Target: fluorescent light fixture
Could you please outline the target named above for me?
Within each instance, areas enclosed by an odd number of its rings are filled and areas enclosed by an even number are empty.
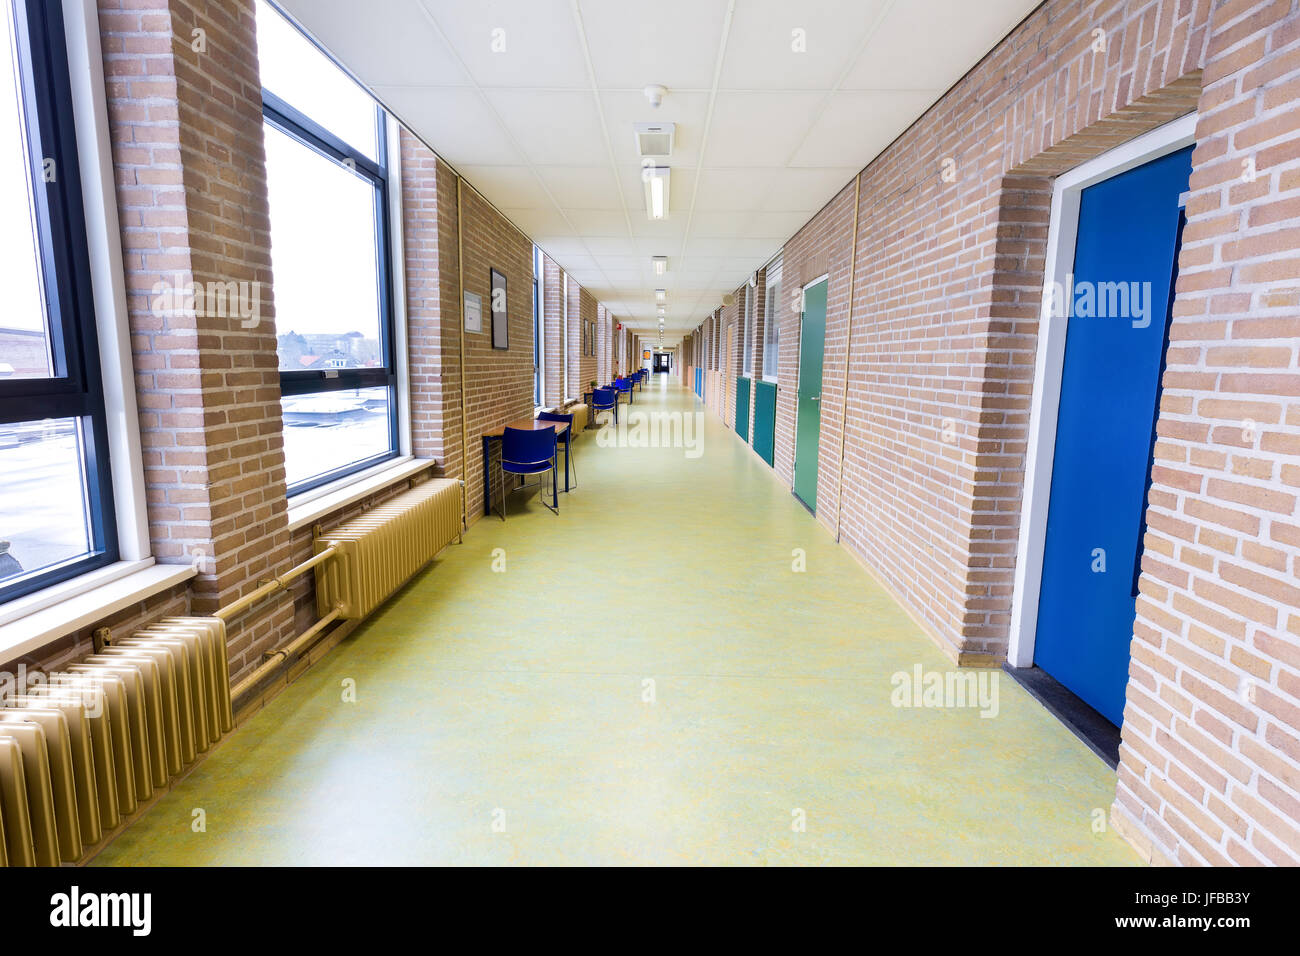
[[[666,289],[660,288],[655,290],[655,296],[657,302],[661,303],[665,302],[666,298]]]
[[[670,168],[651,165],[647,164],[642,167],[642,176],[645,186],[647,215],[652,220],[661,220],[665,218],[669,205]]]
[[[667,269],[667,257],[663,256],[654,256],[652,259],[655,275],[662,275],[666,273]]]

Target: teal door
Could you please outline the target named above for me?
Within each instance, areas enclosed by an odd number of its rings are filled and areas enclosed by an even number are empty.
[[[801,320],[799,378],[798,383],[795,460],[794,465],[794,493],[811,511],[815,512],[817,487],[820,428],[820,409],[828,282],[822,281],[804,290],[804,309]]]

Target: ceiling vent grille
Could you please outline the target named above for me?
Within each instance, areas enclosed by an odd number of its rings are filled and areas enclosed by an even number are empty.
[[[634,123],[634,132],[638,153],[642,158],[655,157],[667,157],[671,155],[674,141],[675,123]]]

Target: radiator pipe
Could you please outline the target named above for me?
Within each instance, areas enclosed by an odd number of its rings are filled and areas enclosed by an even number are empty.
[[[253,673],[232,688],[231,694],[232,700],[237,700],[259,684],[278,668],[314,641],[324,629],[340,618],[342,609],[337,607],[285,646],[270,653],[269,659],[255,669]]]
[[[234,618],[265,597],[285,589],[289,583],[309,570],[329,559],[335,554],[337,549],[334,545],[330,545],[318,554],[282,575],[267,582],[248,594],[217,610],[213,615],[227,623]]]

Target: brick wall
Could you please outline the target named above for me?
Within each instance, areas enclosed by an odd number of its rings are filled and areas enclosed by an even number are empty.
[[[532,242],[472,189],[462,185],[461,194],[463,257],[462,279],[466,291],[481,294],[484,305],[484,330],[465,334],[464,376],[468,457],[467,488],[470,522],[483,513],[484,492],[482,468],[481,433],[509,421],[531,417],[534,407],[532,381]],[[495,268],[507,277],[508,349],[493,349],[488,307],[491,297],[490,270]]]
[[[438,461],[440,474],[460,475],[459,410],[459,361],[444,361],[444,351],[455,357],[459,349],[458,326],[460,318],[454,229],[446,236],[437,216],[441,203],[454,202],[454,186],[439,197],[439,161],[434,152],[404,129],[399,136],[403,214],[402,235],[404,262],[396,281],[404,281],[407,318],[408,355],[411,395],[412,445],[413,455]],[[450,303],[445,301],[446,290],[450,289]]]
[[[1300,233],[1294,227],[1300,208],[1300,114],[1294,106],[1300,79],[1300,13],[1291,2],[1217,4],[1210,15],[1175,316],[1164,384],[1127,706],[1117,808],[1156,854],[1184,863],[1300,863],[1300,516],[1296,516],[1300,488],[1300,290]]]
[[[1182,863],[1300,862],[1300,621],[1298,492],[1300,485],[1300,378],[1296,348],[1300,237],[1288,225],[1300,210],[1296,91],[1300,83],[1300,14],[1292,1],[1048,0],[785,244],[782,297],[818,274],[830,272],[817,517],[891,589],[939,643],[961,662],[996,662],[1006,653],[1052,176],[1193,109],[1199,112],[1192,187],[1161,413],[1114,821],[1145,854]],[[783,311],[775,470],[792,482],[799,316]],[[702,327],[708,367],[717,368],[713,320]],[[851,348],[848,341],[849,285],[853,286]],[[857,259],[849,263],[857,212]]]
[[[276,568],[286,569],[289,558],[259,74],[255,55],[230,56],[228,50],[256,51],[256,33],[251,0],[224,3],[102,0],[100,12],[109,115],[123,245],[153,550],[159,561],[199,564],[190,602],[195,613],[206,613],[239,595]],[[160,315],[151,292],[160,284],[242,282],[260,283],[260,322],[247,330],[238,316]],[[284,603],[234,630],[231,643],[233,673],[259,661],[262,652],[286,638],[292,627],[291,607]],[[197,28],[213,39],[204,51],[194,51],[189,40]]]

